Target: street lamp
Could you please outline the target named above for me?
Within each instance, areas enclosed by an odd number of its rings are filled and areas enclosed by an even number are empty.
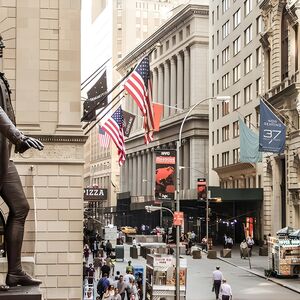
[[[187,119],[192,111],[199,105],[204,102],[211,99],[215,99],[215,100],[224,102],[225,101],[229,101],[231,97],[227,96],[218,96],[216,97],[211,97],[205,98],[200,100],[192,106],[186,114],[182,122],[180,127],[178,140],[176,144],[176,154],[177,152],[176,166],[176,211],[180,212],[180,154],[181,146],[182,132],[184,124]],[[176,225],[176,300],[180,300],[180,257],[179,253],[180,247],[180,225]]]
[[[149,213],[154,212],[160,210],[165,210],[171,213],[172,215],[173,216],[174,216],[174,212],[170,209],[165,207],[159,206],[155,206],[149,205],[151,206],[145,206],[146,211]]]

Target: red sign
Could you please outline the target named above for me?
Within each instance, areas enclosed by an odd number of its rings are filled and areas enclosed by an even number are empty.
[[[177,211],[174,212],[173,225],[175,225],[182,226],[184,218],[184,216],[183,212]]]

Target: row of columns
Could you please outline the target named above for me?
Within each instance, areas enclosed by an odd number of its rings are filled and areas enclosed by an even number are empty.
[[[186,48],[184,51],[180,52],[153,69],[152,75],[153,77],[153,101],[160,103],[165,105],[164,110],[164,117],[168,117],[176,112],[176,110],[168,107],[169,106],[177,107],[182,109],[190,106],[190,50]]]

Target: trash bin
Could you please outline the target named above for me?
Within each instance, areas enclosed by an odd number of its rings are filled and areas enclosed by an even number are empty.
[[[124,261],[124,245],[116,245],[115,249],[116,259],[116,260],[120,260]]]
[[[130,257],[134,259],[138,259],[138,251],[137,247],[130,247]]]

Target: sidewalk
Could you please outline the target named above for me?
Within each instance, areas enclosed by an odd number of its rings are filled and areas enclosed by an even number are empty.
[[[259,247],[254,247],[252,253],[252,257],[250,257],[251,269],[250,268],[248,259],[240,259],[240,252],[239,247],[240,246],[236,245],[232,250],[232,258],[224,258],[220,257],[220,251],[223,247],[214,247],[214,250],[217,250],[218,258],[219,259],[227,263],[246,271],[260,277],[268,280],[289,289],[298,293],[300,293],[300,278],[293,279],[289,278],[285,278],[265,277],[264,270],[269,268],[268,265],[268,256],[258,256]]]

